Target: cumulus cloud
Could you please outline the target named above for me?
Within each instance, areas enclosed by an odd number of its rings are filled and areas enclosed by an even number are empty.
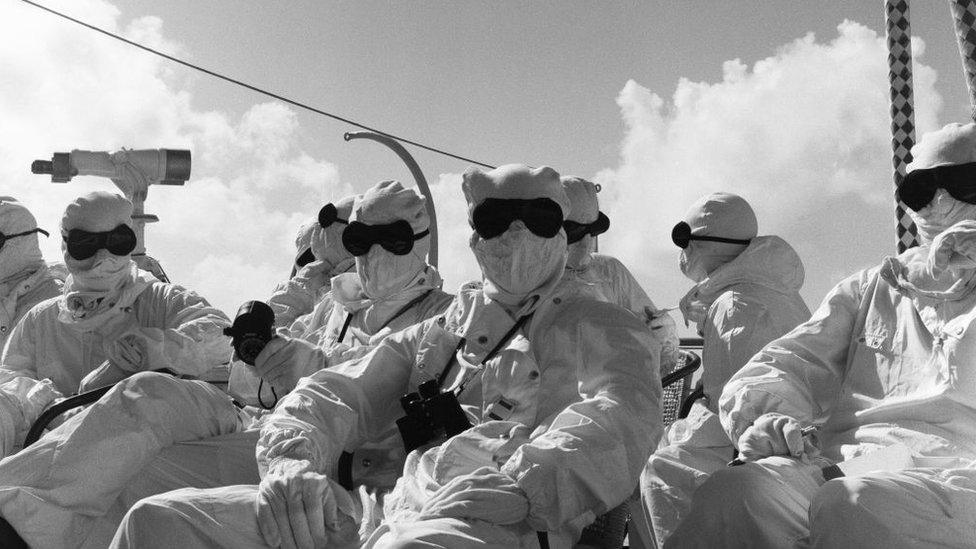
[[[778,234],[794,245],[805,262],[807,274],[804,296],[812,309],[832,286],[845,275],[876,262],[895,247],[885,39],[862,25],[847,20],[837,27],[838,35],[828,42],[819,42],[809,33],[749,67],[737,59],[725,62],[720,83],[679,81],[669,100],[633,81],[627,82],[617,99],[626,128],[618,167],[601,171],[595,179],[602,184],[601,203],[612,219],[611,231],[600,241],[602,249],[625,260],[660,305],[674,305],[690,285],[677,269],[678,250],[670,242],[670,229],[695,199],[710,192],[727,191],[740,194],[753,204],[760,222],[760,234]],[[924,43],[915,40],[916,123],[921,132],[934,129],[942,100],[934,88],[936,73],[924,63]]]
[[[56,231],[65,205],[81,193],[95,189],[113,190],[110,181],[80,176],[67,185],[52,185],[47,178],[29,174],[30,161],[73,149],[114,151],[120,148],[189,148],[193,153],[192,181],[182,187],[150,187],[146,211],[160,216],[161,223],[147,226],[148,251],[160,260],[171,279],[191,287],[231,314],[244,299],[266,298],[276,282],[288,275],[293,255],[295,229],[314,215],[323,199],[350,194],[353,190],[341,181],[335,166],[298,148],[298,122],[294,111],[278,103],[255,103],[240,117],[194,105],[192,91],[196,76],[162,60],[15,2],[0,20],[0,74],[0,120],[5,121],[0,146],[0,168],[5,194],[15,195],[35,212],[41,226],[55,233],[41,243],[47,258],[61,257]],[[117,8],[102,0],[77,0],[48,3],[107,29],[172,53],[191,55],[165,36],[163,22],[155,17],[141,17],[125,24]]]

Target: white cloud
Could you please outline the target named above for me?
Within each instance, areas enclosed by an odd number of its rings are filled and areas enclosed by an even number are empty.
[[[618,167],[601,172],[596,178],[603,186],[602,206],[612,219],[611,230],[601,241],[602,249],[618,256],[633,269],[653,299],[662,305],[674,305],[690,285],[677,269],[678,250],[670,242],[670,229],[697,197],[718,190],[739,193],[752,203],[760,220],[760,233],[780,234],[796,247],[807,267],[804,297],[813,308],[843,273],[851,273],[894,251],[895,233],[893,211],[885,38],[856,23],[846,21],[838,26],[838,36],[825,44],[808,35],[780,48],[776,54],[749,67],[736,59],[724,63],[722,81],[714,83],[679,81],[669,102],[632,80],[625,85],[617,98],[627,130]],[[915,40],[916,122],[922,131],[933,130],[942,101],[934,89],[935,71],[919,62],[925,44]]]
[[[0,169],[5,193],[16,196],[34,211],[42,227],[55,231],[66,203],[89,189],[113,189],[109,181],[80,176],[67,185],[52,185],[46,177],[29,174],[30,161],[73,149],[112,150],[127,148],[189,148],[193,153],[192,180],[183,187],[151,187],[146,212],[157,214],[162,222],[146,228],[149,252],[160,260],[172,280],[191,287],[231,314],[244,299],[266,298],[275,284],[289,273],[295,228],[314,215],[323,198],[351,194],[351,188],[341,182],[336,167],[298,148],[298,123],[294,111],[278,103],[256,103],[239,118],[217,110],[201,109],[193,105],[193,76],[165,61],[16,2],[0,17],[0,74],[0,120],[4,120],[0,149]],[[170,52],[185,54],[179,44],[166,39],[161,19],[146,16],[123,25],[119,10],[103,0],[79,0],[48,3],[107,29]],[[56,235],[42,243],[46,257],[60,258],[60,242]]]

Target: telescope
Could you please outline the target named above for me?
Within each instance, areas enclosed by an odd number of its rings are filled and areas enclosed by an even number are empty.
[[[150,149],[140,150],[122,149],[115,152],[76,150],[66,153],[54,153],[51,160],[35,160],[30,167],[33,174],[50,174],[52,183],[66,183],[76,176],[85,175],[108,178],[133,204],[133,228],[137,238],[137,244],[132,254],[134,260],[140,268],[151,272],[161,280],[169,282],[159,262],[147,255],[144,241],[145,224],[160,221],[157,216],[145,213],[144,206],[150,185],[182,185],[189,179],[191,170],[191,151],[181,149]]]

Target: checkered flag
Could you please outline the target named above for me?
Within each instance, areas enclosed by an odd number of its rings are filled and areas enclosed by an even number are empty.
[[[894,177],[896,188],[905,176],[905,167],[911,160],[911,149],[915,141],[912,77],[911,31],[909,19],[909,6],[907,0],[886,0],[885,3],[890,93],[890,106]],[[906,206],[898,200],[896,206],[897,248],[899,253],[918,244],[916,226],[907,212]]]

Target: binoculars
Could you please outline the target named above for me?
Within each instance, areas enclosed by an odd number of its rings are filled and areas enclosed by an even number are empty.
[[[407,453],[433,441],[449,438],[468,429],[472,426],[453,392],[440,392],[440,386],[436,380],[428,380],[420,385],[417,392],[412,392],[401,397],[400,401],[406,415],[396,421]]]
[[[245,363],[253,366],[256,358],[274,336],[275,315],[271,307],[260,301],[248,301],[240,307],[231,327],[224,328],[223,333],[232,338],[232,345],[236,352],[239,359]]]

